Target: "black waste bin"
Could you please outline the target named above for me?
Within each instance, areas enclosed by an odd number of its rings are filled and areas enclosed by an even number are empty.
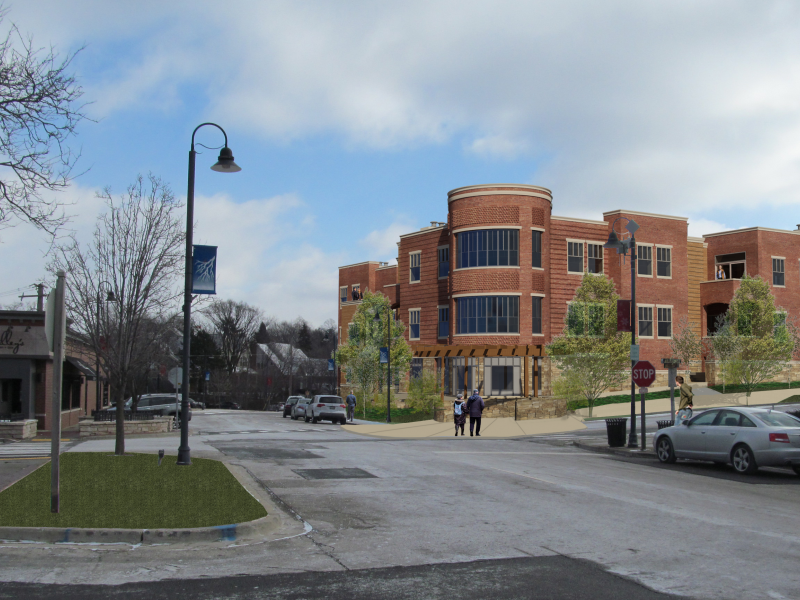
[[[665,428],[674,426],[675,422],[672,420],[658,420],[657,422],[658,428],[659,430]]]
[[[626,444],[627,428],[627,418],[614,418],[605,420],[607,427],[608,443],[610,447],[621,447]]]

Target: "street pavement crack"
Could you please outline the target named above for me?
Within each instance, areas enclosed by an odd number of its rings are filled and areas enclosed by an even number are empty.
[[[345,571],[351,571],[348,567],[335,556],[333,547],[322,543],[318,541],[314,538],[314,533],[320,533],[315,530],[309,534],[308,538],[327,556],[332,560],[342,567]]]

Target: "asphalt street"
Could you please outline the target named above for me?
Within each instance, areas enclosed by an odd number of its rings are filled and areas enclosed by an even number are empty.
[[[549,436],[496,440],[469,437],[411,440],[366,438],[327,423],[312,425],[281,418],[278,414],[196,410],[190,439],[193,455],[218,458],[246,468],[287,518],[285,536],[268,542],[205,546],[48,546],[41,544],[0,544],[0,598],[186,597],[207,598],[437,598],[447,596],[470,598],[657,598],[659,593],[702,598],[800,598],[800,517],[797,510],[800,478],[785,469],[764,470],[751,477],[737,476],[728,468],[684,461],[667,467],[647,458],[629,459],[579,450],[562,437]],[[128,450],[175,453],[179,441],[173,436],[127,441]],[[113,439],[74,444],[68,451],[110,450]],[[580,435],[606,436],[602,421]]]

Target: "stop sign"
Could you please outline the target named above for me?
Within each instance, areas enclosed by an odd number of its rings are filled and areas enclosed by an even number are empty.
[[[655,381],[656,371],[652,364],[648,361],[639,361],[633,366],[632,376],[633,382],[639,387],[648,387]]]

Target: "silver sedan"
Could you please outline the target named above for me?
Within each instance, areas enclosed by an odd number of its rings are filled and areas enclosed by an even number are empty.
[[[732,464],[737,473],[752,474],[761,466],[789,466],[800,476],[800,419],[776,410],[757,408],[724,408],[708,410],[679,425],[661,429],[654,436],[654,449],[660,461],[666,463],[674,463],[678,457],[712,461],[718,464]]]

